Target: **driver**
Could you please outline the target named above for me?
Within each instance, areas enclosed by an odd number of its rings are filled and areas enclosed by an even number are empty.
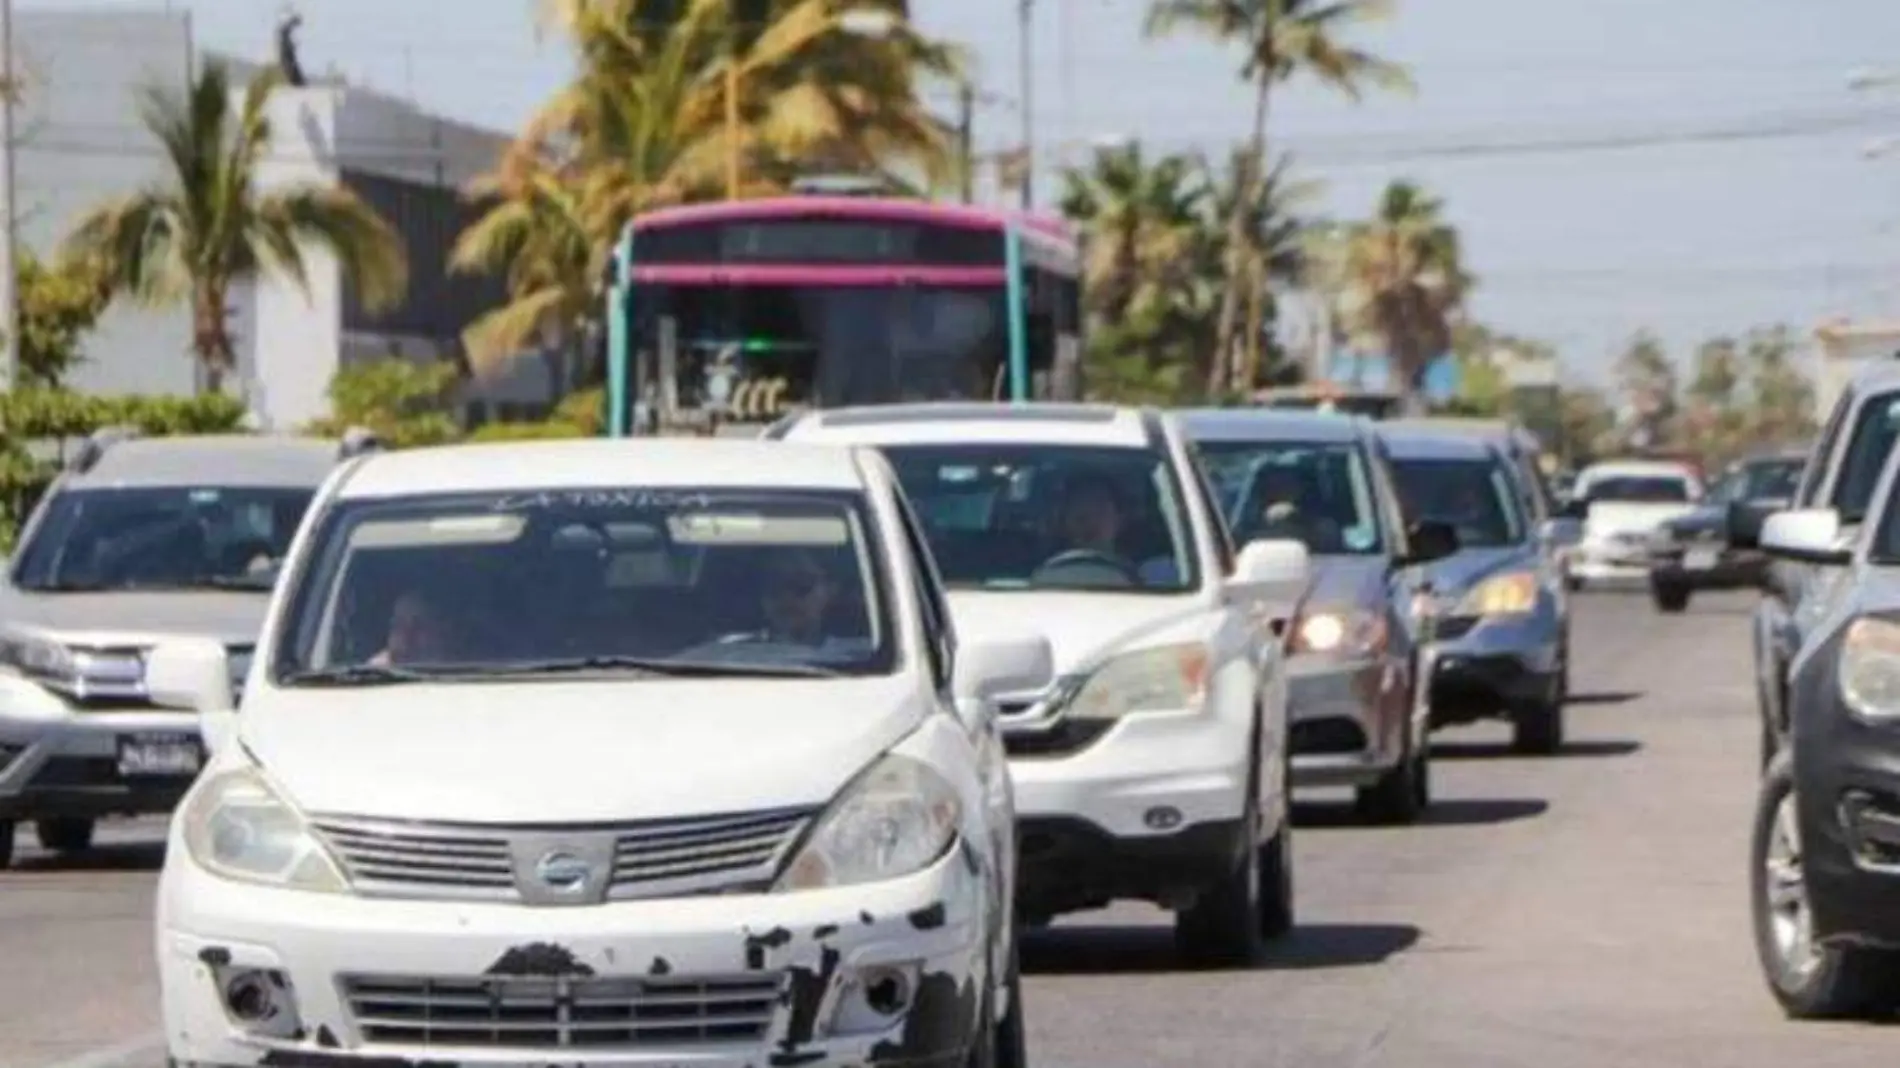
[[[1123,525],[1122,509],[1116,491],[1106,478],[1098,475],[1083,475],[1071,482],[1064,497],[1056,528],[1066,545],[1065,552],[1091,552],[1121,560],[1118,544]]]
[[[1319,510],[1317,488],[1310,483],[1308,473],[1296,468],[1275,463],[1263,465],[1255,478],[1250,506],[1259,525],[1260,537],[1291,537],[1306,543],[1316,551],[1330,551],[1343,540],[1343,526]]]

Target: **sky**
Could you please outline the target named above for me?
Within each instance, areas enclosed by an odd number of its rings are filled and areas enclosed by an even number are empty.
[[[1638,330],[1652,330],[1685,357],[1701,339],[1781,322],[1805,331],[1827,316],[1900,317],[1900,153],[1870,160],[1864,150],[1884,136],[1900,140],[1900,90],[1851,92],[1850,71],[1900,66],[1900,4],[1892,0],[1603,0],[1398,0],[1392,18],[1353,32],[1354,43],[1407,65],[1419,90],[1354,102],[1298,82],[1274,99],[1273,149],[1292,153],[1297,170],[1324,184],[1315,209],[1338,215],[1364,215],[1389,180],[1414,179],[1444,199],[1478,280],[1470,311],[1492,327],[1556,344],[1571,375],[1602,382],[1615,355]],[[1034,0],[1030,36],[1041,200],[1055,193],[1054,165],[1079,160],[1101,139],[1141,138],[1153,151],[1222,151],[1247,132],[1252,97],[1237,79],[1238,56],[1200,39],[1144,40],[1144,0]],[[570,70],[558,39],[537,39],[531,0],[305,0],[301,50],[307,70],[332,70],[456,117],[503,129],[518,125]],[[970,48],[983,91],[996,100],[978,114],[978,147],[997,148],[1020,137],[1017,0],[911,0],[921,27]],[[268,54],[280,6],[270,0],[128,1],[129,6],[188,9],[203,47],[258,57]],[[109,8],[107,0],[22,0],[21,8]]]

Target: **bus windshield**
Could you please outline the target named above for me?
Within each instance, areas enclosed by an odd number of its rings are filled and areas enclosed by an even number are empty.
[[[897,401],[991,398],[1009,350],[1002,287],[785,285],[641,285],[636,306],[638,346],[656,355],[671,341],[681,404],[692,409],[706,402],[714,368],[727,369],[733,382],[770,383],[774,388],[733,400],[745,415],[773,415],[792,405],[836,406]]]

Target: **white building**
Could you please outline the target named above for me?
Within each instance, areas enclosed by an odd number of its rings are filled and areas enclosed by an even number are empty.
[[[428,115],[387,94],[339,84],[310,85],[277,93],[271,107],[274,144],[259,180],[265,184],[342,183],[377,208],[403,237],[409,256],[410,288],[403,306],[371,319],[352,298],[332,257],[320,251],[308,256],[308,291],[283,278],[268,278],[234,297],[232,327],[239,351],[237,380],[265,427],[287,430],[327,413],[327,385],[340,365],[395,356],[421,360],[458,359],[460,332],[479,312],[499,302],[504,292],[498,278],[449,276],[444,262],[455,237],[473,213],[458,191],[494,163],[507,135]],[[137,93],[148,86],[184,87],[201,56],[194,45],[189,14],[156,7],[20,12],[15,16],[15,53],[27,82],[16,122],[17,223],[22,246],[45,256],[87,209],[167,175],[157,144],[139,121]],[[185,309],[146,310],[121,304],[112,309],[86,344],[87,363],[72,377],[74,387],[101,393],[188,393],[200,378]],[[533,415],[554,398],[560,371],[544,360],[525,359],[503,380],[472,383],[465,396],[475,418]],[[258,68],[232,61],[239,75]]]

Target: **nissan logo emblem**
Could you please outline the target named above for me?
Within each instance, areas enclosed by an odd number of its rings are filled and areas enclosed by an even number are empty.
[[[547,887],[560,893],[575,893],[586,887],[592,872],[586,861],[570,853],[557,851],[546,854],[538,862],[535,869],[537,877]]]

